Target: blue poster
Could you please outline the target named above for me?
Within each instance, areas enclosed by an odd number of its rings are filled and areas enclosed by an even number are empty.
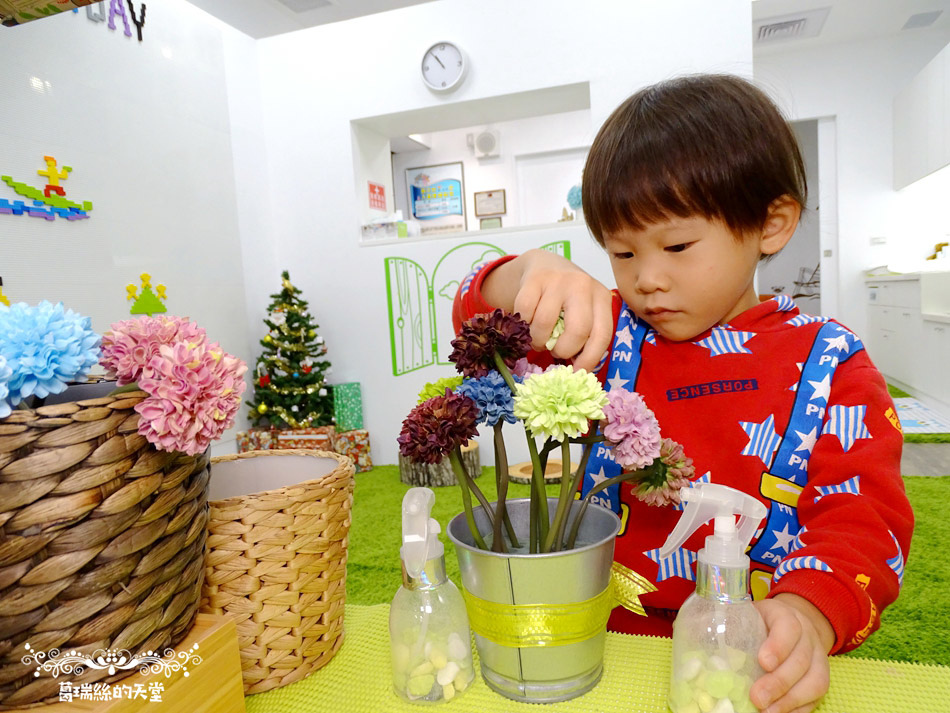
[[[410,218],[421,222],[421,234],[431,234],[457,232],[466,230],[463,173],[463,163],[454,163],[406,169],[406,173]]]

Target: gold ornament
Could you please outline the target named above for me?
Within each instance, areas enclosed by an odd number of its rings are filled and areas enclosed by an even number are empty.
[[[267,412],[268,408],[266,404],[264,403],[260,403],[257,408],[258,412],[262,414]]]
[[[316,334],[315,330],[309,330],[308,335],[308,336],[312,338],[312,337],[316,336]]]
[[[263,336],[263,341],[269,343],[272,341],[272,338],[270,334]]]

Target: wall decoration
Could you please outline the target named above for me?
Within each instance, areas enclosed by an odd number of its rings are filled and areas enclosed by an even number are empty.
[[[452,303],[461,279],[476,266],[503,256],[505,252],[497,246],[486,242],[473,242],[460,245],[446,252],[436,263],[430,277],[422,266],[409,258],[395,257],[384,258],[386,278],[393,376],[397,376],[436,364],[447,364],[448,345],[455,338],[451,317]],[[570,241],[563,240],[546,244],[540,247],[570,259]]]
[[[99,0],[47,0],[0,0],[0,22],[6,26],[12,26],[73,10],[78,7],[87,6]]]
[[[368,180],[369,206],[370,208],[376,210],[386,211],[386,206],[385,187],[382,185]]]
[[[501,216],[493,216],[493,217],[480,218],[480,229],[484,230],[487,229],[494,229],[502,227],[502,220]]]
[[[504,189],[490,191],[478,192],[474,192],[474,204],[475,214],[477,217],[506,214],[506,197]]]
[[[110,0],[109,14],[108,21],[108,26],[110,30],[116,30],[115,19],[116,14],[120,16],[124,25],[124,33],[127,37],[131,37],[131,30],[129,24],[129,20],[126,14],[124,0]]]
[[[3,285],[2,277],[0,277],[0,303],[2,303],[9,307],[11,305],[10,301],[3,293],[2,287]]]
[[[137,315],[145,314],[150,316],[167,312],[167,310],[163,301],[167,299],[166,286],[161,284],[156,286],[157,295],[151,288],[151,276],[147,273],[140,274],[142,293],[137,295],[137,287],[133,284],[127,285],[127,300],[134,300],[133,304],[130,310],[130,314]]]
[[[66,180],[73,169],[68,166],[58,167],[56,159],[51,156],[44,156],[45,169],[36,170],[38,175],[46,177],[48,182],[42,189],[20,182],[15,181],[8,175],[0,176],[0,180],[20,196],[31,199],[31,206],[22,200],[11,200],[0,197],[0,214],[15,215],[28,215],[32,217],[40,217],[52,222],[58,216],[71,221],[88,218],[93,206],[89,200],[78,203],[67,199],[65,189],[61,182]]]
[[[141,6],[140,18],[136,18],[136,16],[133,5],[131,0],[126,0],[132,21],[136,28],[137,32],[137,38],[140,43],[143,39],[142,34],[142,30],[145,24],[146,6],[143,2]]]
[[[406,169],[406,181],[410,216],[421,223],[421,235],[443,234],[467,230],[464,201],[464,171],[462,162],[450,163]]]

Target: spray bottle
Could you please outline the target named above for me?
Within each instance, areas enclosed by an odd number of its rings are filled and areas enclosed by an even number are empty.
[[[754,497],[729,487],[715,484],[703,484],[695,487],[681,489],[680,495],[687,508],[660,551],[661,558],[668,556],[679,547],[701,526],[714,518],[714,533],[706,538],[705,547],[698,552],[696,588],[681,607],[673,626],[673,659],[668,704],[673,713],[754,713],[758,710],[749,700],[749,688],[762,673],[756,655],[767,634],[763,620],[753,605],[749,589],[749,558],[745,553],[758,526],[767,513],[766,507]]]
[[[474,678],[470,631],[464,601],[455,584],[446,577],[444,548],[437,536],[440,531],[439,523],[430,516],[435,497],[429,488],[415,487],[407,491],[402,503],[402,521],[403,543],[400,553],[402,564],[402,584],[392,602],[389,619],[394,689],[400,697],[414,702],[433,703],[450,700],[469,686]]]

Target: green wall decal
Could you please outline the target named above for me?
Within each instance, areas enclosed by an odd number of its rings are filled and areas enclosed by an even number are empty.
[[[459,245],[445,253],[437,262],[430,277],[419,263],[408,258],[396,257],[384,258],[385,267],[393,376],[397,376],[436,364],[448,364],[449,344],[455,336],[451,318],[452,305],[461,278],[477,266],[507,254],[500,248],[487,242],[473,242]],[[570,259],[570,241],[563,240],[545,244],[540,247]]]

